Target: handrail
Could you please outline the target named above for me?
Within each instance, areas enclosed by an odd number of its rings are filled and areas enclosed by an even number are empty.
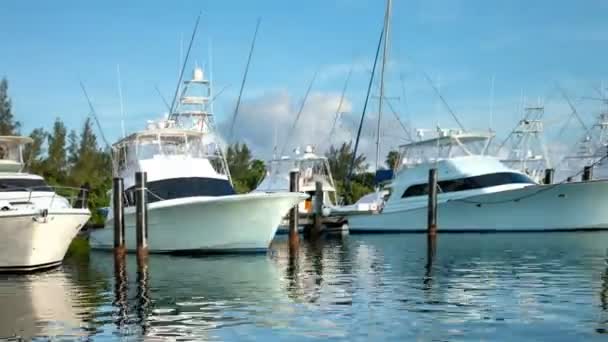
[[[85,188],[67,186],[51,185],[40,185],[42,186],[26,187],[18,187],[16,186],[0,188],[0,194],[4,192],[27,192],[27,195],[4,198],[1,200],[9,201],[26,200],[31,203],[32,199],[39,198],[52,198],[49,204],[50,208],[53,204],[56,197],[59,196],[65,198],[72,207],[80,200],[86,197],[90,190]],[[65,195],[58,193],[62,190],[68,190],[73,192]],[[86,202],[82,201],[80,208],[86,208]],[[47,193],[52,192],[51,194],[39,194],[42,193]],[[42,189],[46,191],[39,191]]]

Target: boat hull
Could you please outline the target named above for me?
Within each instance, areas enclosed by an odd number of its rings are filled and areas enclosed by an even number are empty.
[[[17,213],[13,211],[0,212],[0,231],[3,237],[0,241],[0,272],[14,272],[31,271],[49,268],[60,265],[72,240],[90,217],[90,212],[86,209],[63,209],[61,210],[49,210],[48,215],[44,216],[38,210],[21,210]]]
[[[155,253],[223,253],[246,252],[263,252],[267,250],[281,220],[288,210],[306,198],[306,194],[296,193],[252,194],[215,197],[193,197],[155,202],[148,205],[148,251]],[[91,247],[101,249],[113,248],[113,218],[109,218],[105,228],[91,233]],[[125,213],[125,227],[126,249],[133,252],[136,248],[135,217],[134,208],[126,208]]]
[[[560,231],[608,229],[608,211],[602,204],[608,202],[608,181],[594,181],[590,182],[564,183],[559,184],[530,186],[514,190],[504,191],[439,202],[437,212],[437,223],[438,231],[466,232],[483,231]],[[425,231],[427,227],[427,206],[414,209],[398,210],[376,214],[351,216],[348,220],[349,231],[353,233],[408,232]]]

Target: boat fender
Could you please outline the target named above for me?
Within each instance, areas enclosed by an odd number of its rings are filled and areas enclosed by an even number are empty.
[[[327,207],[324,206],[322,209],[322,216],[326,217],[330,216],[331,212],[331,208]]]

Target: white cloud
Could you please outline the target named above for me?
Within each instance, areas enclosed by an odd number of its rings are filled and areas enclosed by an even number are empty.
[[[243,102],[235,127],[233,140],[247,143],[252,150],[256,158],[267,159],[272,157],[276,140],[277,146],[277,154],[291,154],[295,146],[303,147],[309,144],[314,146],[319,154],[323,154],[332,145],[337,145],[354,140],[361,115],[360,111],[353,112],[351,99],[345,98],[341,110],[342,114],[336,124],[332,133],[332,127],[340,100],[340,94],[332,93],[314,92],[310,94],[304,109],[295,128],[290,132],[296,118],[301,100],[293,97],[286,91],[271,92]],[[381,129],[381,145],[380,160],[381,166],[388,151],[395,148],[406,140],[405,134],[388,107],[383,117]],[[360,141],[359,151],[367,156],[369,165],[373,167],[375,163],[376,140],[377,104],[372,101],[369,106]],[[219,124],[221,132],[226,136],[229,129],[229,122],[225,121]]]

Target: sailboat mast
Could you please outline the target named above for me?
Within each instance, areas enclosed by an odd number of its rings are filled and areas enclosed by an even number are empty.
[[[392,0],[387,0],[387,6],[385,15],[384,32],[384,38],[383,53],[381,69],[380,80],[379,106],[378,111],[378,118],[376,136],[376,154],[375,167],[377,171],[379,167],[380,153],[380,135],[381,125],[382,109],[384,97],[384,80],[386,63],[388,58],[389,43],[390,23]]]

